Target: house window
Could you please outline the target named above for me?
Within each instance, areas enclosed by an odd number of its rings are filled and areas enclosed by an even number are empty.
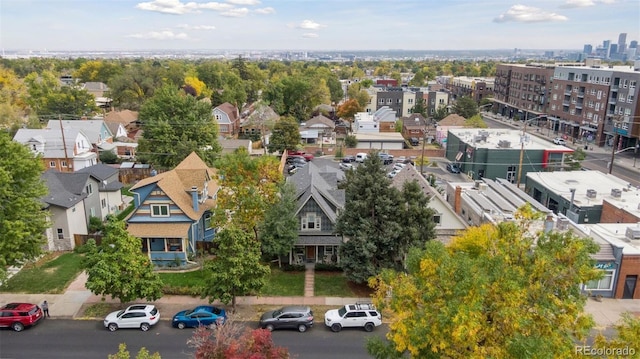
[[[304,230],[308,230],[317,231],[321,230],[321,220],[320,216],[319,216],[314,213],[307,213],[306,215],[302,217],[301,229]]]
[[[90,209],[90,214],[92,217],[96,217],[96,211],[94,207],[93,207],[91,208]]]
[[[434,214],[433,218],[433,222],[437,225],[439,225],[441,222],[441,214]]]
[[[63,230],[62,228],[57,228],[57,238],[60,239],[64,239],[64,235]]]
[[[212,228],[212,216],[210,213],[206,213],[204,217],[204,227],[205,229],[209,229]]]
[[[169,217],[169,206],[167,205],[151,205],[151,216],[154,217]]]
[[[67,162],[68,161],[63,161],[65,160],[61,161],[61,167],[65,167],[64,168],[68,167]]]
[[[612,290],[613,286],[613,279],[615,271],[613,270],[604,270],[604,277],[599,280],[594,280],[590,281],[585,284],[584,289],[589,290]]]
[[[167,250],[170,251],[182,251],[182,240],[179,238],[167,238]]]
[[[106,208],[106,199],[103,199],[102,198],[101,203],[102,208]]]
[[[90,182],[85,188],[86,193],[89,195],[93,193],[92,189],[92,185]]]
[[[49,164],[51,168],[55,168],[56,166],[55,161],[50,161],[50,164]]]
[[[221,115],[217,114],[215,114],[215,117],[216,121],[220,121],[222,119]]]

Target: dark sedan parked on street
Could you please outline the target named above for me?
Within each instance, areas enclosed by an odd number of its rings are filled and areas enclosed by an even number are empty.
[[[289,329],[296,328],[300,332],[304,332],[313,326],[313,312],[309,306],[286,306],[277,310],[265,312],[260,319],[260,327],[267,330],[272,331],[275,329]]]

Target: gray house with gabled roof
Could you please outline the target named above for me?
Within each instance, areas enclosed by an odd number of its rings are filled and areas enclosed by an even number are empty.
[[[103,220],[110,214],[118,214],[124,207],[121,191],[123,185],[119,180],[119,174],[117,169],[101,163],[77,171],[77,173],[85,173],[97,181],[97,190],[100,203],[98,207],[96,216]]]
[[[299,226],[298,238],[289,256],[289,262],[294,264],[311,263],[335,263],[339,261],[338,254],[338,248],[343,242],[343,237],[335,233],[335,226],[339,213],[344,210],[345,200],[345,193],[343,189],[338,189],[338,182],[345,178],[341,170],[330,167],[319,167],[310,161],[306,166],[302,167],[286,180],[295,186],[297,199],[296,216],[299,221]]]

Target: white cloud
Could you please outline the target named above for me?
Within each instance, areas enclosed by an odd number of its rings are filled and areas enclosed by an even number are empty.
[[[267,8],[261,8],[253,10],[257,13],[262,14],[273,14],[276,12],[274,8],[270,7],[265,7]]]
[[[304,33],[302,36],[302,37],[307,38],[318,38],[319,36],[318,34],[314,33]]]
[[[500,15],[492,21],[499,23],[504,22],[526,22],[524,23],[536,22],[565,21],[569,19],[565,16],[543,10],[538,8],[521,5],[514,5],[506,12]]]
[[[261,2],[258,0],[225,0],[229,3],[236,5],[246,5],[250,6],[259,5]]]
[[[242,17],[246,16],[249,12],[250,11],[246,8],[233,8],[226,11],[220,12],[220,15],[228,17]]]
[[[577,8],[594,6],[598,4],[598,3],[606,5],[612,4],[616,2],[616,0],[566,0],[564,4],[559,7],[566,8]]]
[[[183,33],[175,33],[169,30],[162,31],[154,31],[146,33],[140,33],[128,35],[125,37],[141,39],[162,40],[185,40],[189,38],[187,34]]]
[[[197,25],[181,24],[183,25],[179,25],[176,27],[188,30],[214,30],[215,28],[215,26],[209,25]]]
[[[179,0],[155,0],[148,2],[143,2],[136,5],[136,8],[147,11],[152,11],[169,14],[180,15],[191,13],[201,13],[201,9],[217,11],[222,11],[230,9],[233,9],[233,5],[229,4],[214,2],[200,3],[190,2],[184,3]]]
[[[298,28],[310,30],[317,30],[320,28],[325,26],[323,25],[322,25],[313,21],[314,20],[304,20],[299,24],[297,26]]]

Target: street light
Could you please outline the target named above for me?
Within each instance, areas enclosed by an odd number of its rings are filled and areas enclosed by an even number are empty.
[[[546,115],[540,115],[530,119],[525,119],[523,122],[523,130],[521,140],[520,139],[521,145],[520,156],[518,170],[517,181],[516,185],[517,183],[518,189],[520,186],[521,178],[523,161],[524,149],[524,143],[525,141],[527,124],[529,121],[536,120],[542,117],[546,117],[548,115],[544,114]]]

